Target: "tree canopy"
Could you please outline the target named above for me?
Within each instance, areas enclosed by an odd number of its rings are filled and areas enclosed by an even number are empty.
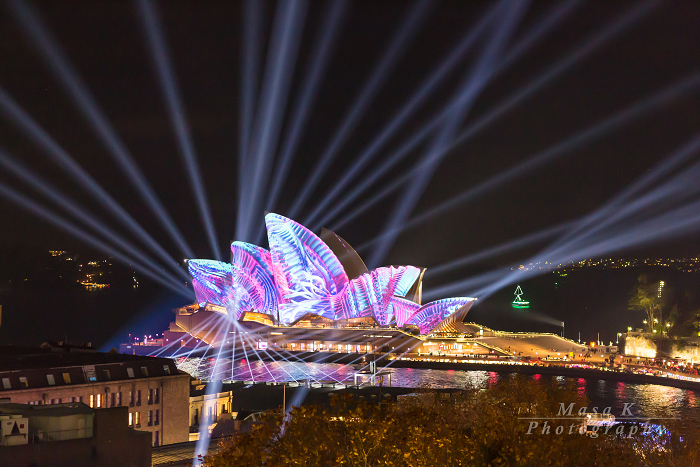
[[[645,273],[639,276],[637,285],[631,296],[629,303],[629,309],[634,310],[642,310],[647,313],[646,325],[647,331],[651,331],[655,323],[654,320],[657,316],[657,312],[660,312],[662,303],[659,291],[659,282],[652,282]]]
[[[248,466],[406,466],[580,466],[655,465],[692,466],[700,453],[696,429],[672,428],[670,442],[662,449],[637,437],[626,438],[610,435],[591,437],[578,433],[579,421],[572,417],[560,419],[562,408],[574,404],[573,417],[582,406],[584,411],[593,412],[575,387],[556,382],[541,383],[527,377],[515,375],[487,390],[465,391],[448,398],[443,398],[444,393],[427,393],[402,401],[378,404],[361,401],[348,396],[335,396],[329,406],[314,405],[295,408],[286,419],[279,412],[250,432],[222,440],[218,452],[204,458],[207,467]]]

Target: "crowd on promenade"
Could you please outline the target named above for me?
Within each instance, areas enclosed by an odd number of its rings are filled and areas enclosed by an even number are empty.
[[[553,353],[535,357],[522,356],[498,355],[491,354],[466,356],[436,353],[432,355],[411,356],[405,355],[397,359],[412,361],[429,361],[451,363],[468,363],[509,364],[538,366],[560,366],[570,368],[622,372],[695,381],[700,382],[700,365],[674,360],[655,359],[613,354],[606,355],[599,352],[581,353],[572,358],[565,352],[557,352],[556,349],[551,349]]]

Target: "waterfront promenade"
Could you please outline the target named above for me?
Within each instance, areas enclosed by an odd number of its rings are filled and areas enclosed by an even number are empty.
[[[664,371],[661,376],[641,371],[649,368],[643,365],[630,365],[626,370],[588,363],[562,362],[548,362],[544,361],[535,363],[511,362],[496,359],[483,361],[469,360],[463,362],[458,360],[442,359],[433,360],[427,359],[404,359],[390,362],[393,368],[433,369],[473,371],[493,371],[501,373],[517,373],[535,375],[537,374],[577,378],[596,379],[616,381],[639,384],[651,384],[675,387],[681,389],[700,390],[700,378],[696,375],[687,375],[673,371]]]

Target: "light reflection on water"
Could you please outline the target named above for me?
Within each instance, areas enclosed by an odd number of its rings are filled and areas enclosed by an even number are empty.
[[[600,412],[606,407],[611,407],[613,415],[621,415],[626,404],[634,403],[631,410],[634,415],[645,417],[669,417],[700,418],[700,399],[697,392],[658,385],[628,383],[597,379],[554,377],[533,374],[532,379],[536,381],[555,381],[561,385],[573,382],[579,395],[586,395],[589,401],[589,411],[596,406]],[[238,360],[233,364],[227,359],[219,363],[219,377],[225,380],[248,380],[272,382],[311,380],[316,381],[334,381],[352,383],[356,368],[351,365],[292,362],[269,362]],[[490,387],[508,374],[495,372],[427,369],[395,368],[384,369],[392,374],[392,386],[419,388],[448,388],[465,389]],[[177,360],[178,367],[196,377],[206,380],[210,379],[213,368],[214,359],[189,358],[184,360]],[[389,383],[385,377],[384,385]]]

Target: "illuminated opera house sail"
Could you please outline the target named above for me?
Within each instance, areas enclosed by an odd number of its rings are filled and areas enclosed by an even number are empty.
[[[421,305],[423,269],[412,266],[390,266],[369,270],[354,250],[344,240],[334,233],[324,229],[320,237],[295,221],[270,212],[265,219],[270,250],[235,240],[231,245],[231,263],[209,260],[193,259],[188,262],[198,303],[192,306],[200,310],[207,310],[236,323],[253,321],[270,326],[291,327],[315,321],[336,328],[359,326],[414,329],[422,335],[434,332],[452,323],[461,322],[474,302],[474,298],[448,298]]]

